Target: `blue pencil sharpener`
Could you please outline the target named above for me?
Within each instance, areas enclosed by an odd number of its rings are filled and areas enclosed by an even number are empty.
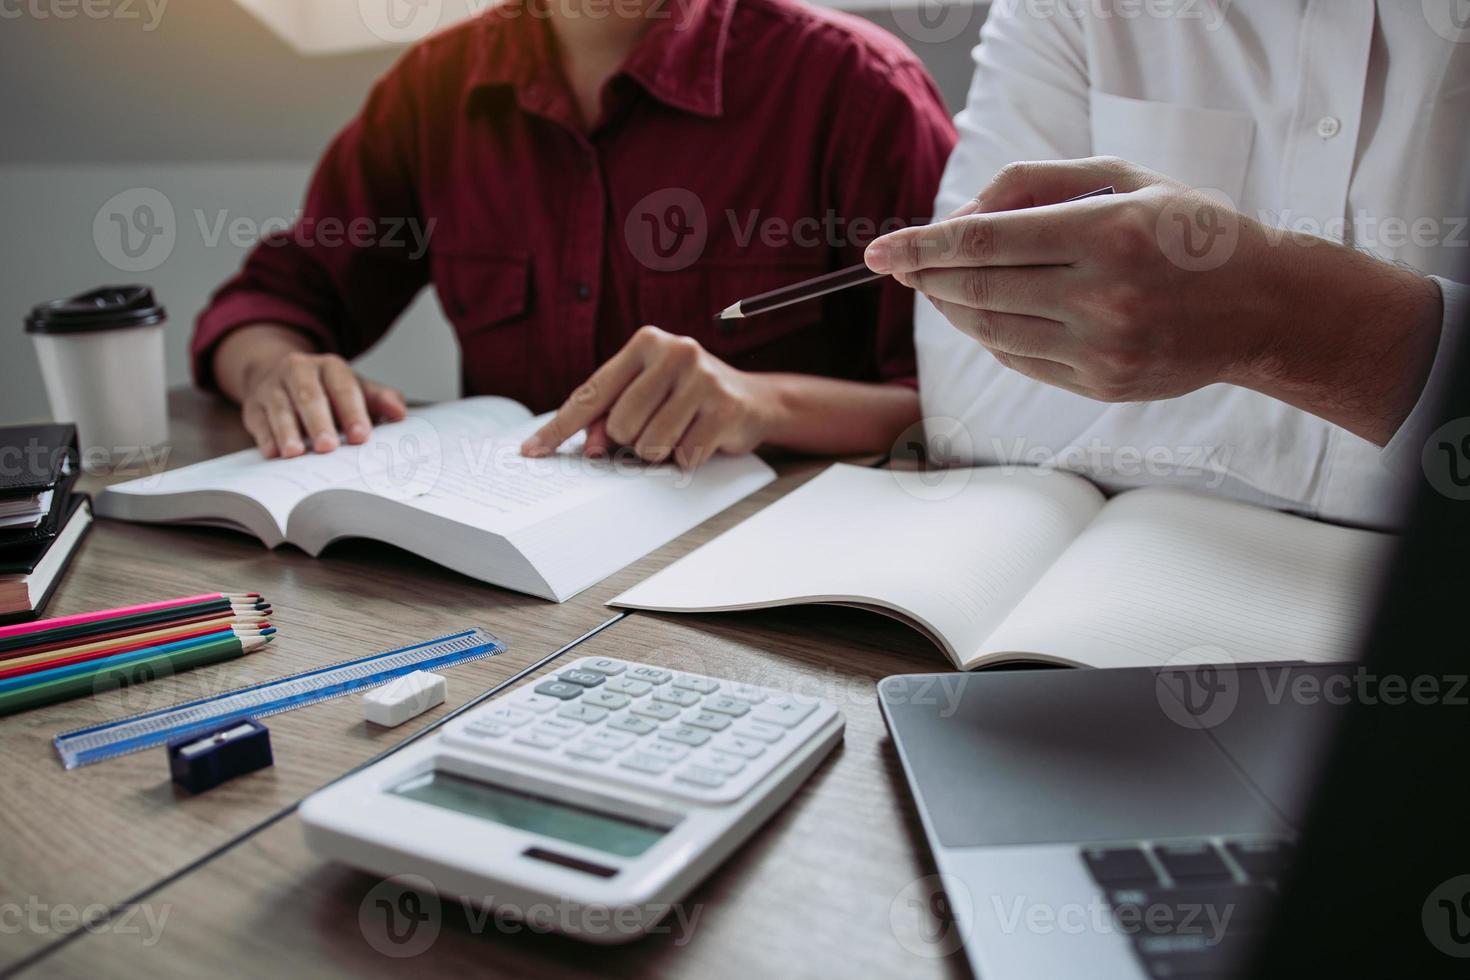
[[[273,761],[268,729],[259,722],[247,718],[222,725],[215,729],[183,737],[168,743],[167,749],[172,781],[194,793],[202,792],[235,777],[272,765]]]

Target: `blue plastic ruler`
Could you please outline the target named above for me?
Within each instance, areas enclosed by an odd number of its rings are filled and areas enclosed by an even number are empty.
[[[372,687],[413,672],[446,667],[500,653],[506,648],[492,635],[480,629],[471,629],[429,641],[247,687],[55,736],[54,744],[67,770],[155,746],[242,718],[261,718]]]

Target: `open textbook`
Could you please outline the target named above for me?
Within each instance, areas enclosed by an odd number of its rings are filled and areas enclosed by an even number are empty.
[[[126,520],[220,525],[251,533],[271,548],[288,542],[315,556],[340,537],[366,537],[392,544],[476,579],[559,602],[576,594],[770,482],[775,473],[755,456],[717,456],[691,474],[672,465],[644,466],[625,460],[587,460],[572,446],[549,458],[522,458],[519,444],[544,420],[510,399],[481,397],[415,409],[405,421],[377,426],[368,442],[323,454],[268,461],[253,449],[107,488],[96,501],[100,515]]]
[[[838,464],[724,534],[614,599],[612,605],[674,612],[731,611],[804,603],[852,604],[893,615],[925,633],[963,670],[1016,660],[1102,667],[1281,660],[1333,661],[1353,656],[1389,535],[1337,527],[1179,489],[1147,487],[1108,499],[1078,476],[1052,470],[1004,467],[922,473],[871,469]]]

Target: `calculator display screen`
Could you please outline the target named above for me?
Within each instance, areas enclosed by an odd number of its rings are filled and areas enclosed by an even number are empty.
[[[442,771],[435,770],[415,776],[391,789],[391,793],[510,827],[536,833],[622,857],[640,856],[668,832],[667,828]]]

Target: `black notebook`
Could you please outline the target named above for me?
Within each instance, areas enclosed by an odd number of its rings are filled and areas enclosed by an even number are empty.
[[[74,474],[79,468],[79,447],[76,426],[69,424],[39,424],[0,427],[0,499],[38,494],[52,488],[68,474]]]
[[[40,613],[91,522],[90,501],[72,492],[80,472],[78,436],[75,426],[66,423],[0,427],[0,623],[29,620]]]
[[[30,621],[40,615],[93,522],[90,500],[85,494],[69,494],[65,517],[56,536],[37,545],[29,552],[9,554],[0,559],[0,625]]]

